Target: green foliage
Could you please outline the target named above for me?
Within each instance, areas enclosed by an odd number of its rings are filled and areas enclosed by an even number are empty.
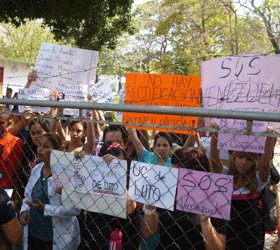
[[[113,57],[119,59],[112,62],[106,61],[108,71],[103,70],[103,72],[108,74],[112,73],[124,76],[124,72],[140,72],[140,61],[142,62],[141,69],[141,73],[158,73],[171,74],[200,75],[200,68],[203,61],[212,59],[217,57],[247,54],[268,54],[277,48],[272,42],[280,32],[280,13],[279,2],[276,0],[266,0],[264,5],[252,8],[246,13],[245,11],[253,0],[248,0],[245,6],[235,6],[234,1],[214,0],[167,0],[159,1],[153,0],[138,6],[134,14],[134,22],[138,28],[135,38],[126,44],[120,44],[117,50],[112,50],[107,52],[115,55]],[[131,44],[131,48],[127,49],[128,44]]]
[[[131,24],[131,15],[130,13],[133,0],[93,0],[89,1],[73,0],[62,0],[58,1],[42,0],[12,0],[1,0],[0,21],[11,22],[17,26],[25,22],[27,17],[32,20],[37,19],[43,19],[43,23],[50,28],[56,40],[67,39],[74,39],[76,46],[80,48],[100,50],[103,45],[113,49],[116,46],[117,40],[124,32],[133,33],[134,28]]]
[[[125,77],[125,73],[132,72],[139,72],[140,54],[135,52],[129,46],[131,42],[130,39],[132,38],[127,35],[119,39],[116,49],[109,49],[104,46],[101,50],[98,66],[98,71],[100,75],[113,75],[118,76],[119,80],[123,77]]]
[[[259,19],[260,19],[264,28],[266,33],[266,37],[269,41],[273,49],[275,54],[280,54],[280,4],[278,0],[267,0],[259,2],[251,0],[250,0],[247,7],[247,14],[250,15],[254,15]]]
[[[2,58],[21,61],[32,62],[36,62],[39,50],[42,42],[46,42],[67,45],[66,41],[60,42],[55,41],[54,36],[48,29],[41,26],[41,22],[37,21],[26,21],[26,23],[17,27],[9,23],[4,23],[0,24],[1,33],[0,40],[0,57]]]
[[[169,42],[165,53],[158,56],[159,51],[153,50],[148,51],[154,55],[149,54],[149,58],[153,59],[149,62],[158,70],[151,70],[156,73],[183,74],[200,75],[200,68],[203,61],[212,59],[217,57],[242,54],[264,54],[270,52],[272,49],[269,38],[260,19],[250,15],[238,14],[236,6],[231,1],[213,0],[204,0],[200,1],[194,0],[167,0],[160,2],[152,1],[142,6],[143,13],[140,18],[144,24],[149,24],[148,28],[150,37],[159,44],[160,38],[164,38]],[[154,13],[159,10],[157,20]],[[161,66],[161,70],[157,69]]]

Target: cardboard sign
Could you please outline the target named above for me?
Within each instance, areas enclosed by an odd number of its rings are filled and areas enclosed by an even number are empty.
[[[123,104],[125,101],[125,89],[121,89],[119,92],[119,104]],[[123,116],[123,112],[119,111],[117,111],[115,116],[116,120],[118,120],[122,121]]]
[[[230,220],[231,203],[233,188],[233,176],[222,174],[211,173],[180,168],[179,171],[179,180],[177,194],[177,205],[175,209],[198,214],[202,214],[206,216]]]
[[[145,74],[137,73],[127,73],[126,76],[125,101],[126,104],[140,105],[163,106],[186,107],[199,107],[200,103],[200,77],[196,76],[168,75]],[[175,126],[186,125],[192,127],[197,127],[198,117],[194,117],[154,114],[132,113],[124,112],[123,118],[123,122],[140,123],[162,125],[168,125]],[[160,129],[159,130],[177,133],[189,133],[189,131]],[[151,129],[146,127],[140,129]]]
[[[129,199],[142,203],[166,209],[173,211],[176,192],[177,183],[178,175],[178,169],[166,167],[166,166],[153,165],[136,161],[132,161],[130,169]]]
[[[91,81],[94,81],[96,76],[96,72],[99,55],[99,52],[89,50],[73,48],[65,46],[47,43],[42,43],[40,50],[38,55],[37,62],[35,69],[38,77],[37,81],[32,83],[32,86],[48,88],[54,90],[61,91],[65,91],[67,85],[85,85],[89,86]]]
[[[34,88],[29,88],[25,89],[19,89],[18,95],[18,99],[25,100],[40,100],[49,101],[50,99],[50,90],[45,88],[44,89]],[[41,113],[49,112],[51,108],[47,107],[31,106],[27,106],[19,105],[19,113],[21,113],[27,109],[31,109],[34,112],[43,112]]]
[[[265,112],[280,112],[280,98],[278,93],[280,85],[280,73],[276,69],[280,67],[280,58],[269,56],[261,56],[249,55],[247,56],[239,56],[219,58],[204,62],[202,65],[202,87],[204,108]],[[265,138],[252,136],[221,134],[219,137],[219,148],[224,148],[230,150],[264,153],[264,144]],[[242,120],[226,119],[210,119],[220,124],[221,129],[242,131],[246,130],[246,121]],[[259,121],[254,121],[252,131],[255,132],[264,132],[269,125],[279,129],[279,124],[275,123],[270,123]],[[211,121],[206,118],[206,126]]]
[[[96,103],[109,103],[113,104],[116,103],[111,90],[109,83],[105,80],[102,80],[100,81],[89,88],[89,93],[92,97],[92,100]]]
[[[86,155],[81,159],[76,159],[73,154],[60,151],[52,150],[51,157],[51,164],[54,181],[56,186],[63,187],[64,193],[64,205],[80,208],[95,212],[100,212],[112,215],[126,217],[126,209],[124,213],[116,214],[116,212],[125,207],[126,201],[126,189],[127,167],[127,162],[123,160],[118,160],[114,159],[109,166],[101,157],[90,156]],[[114,204],[119,208],[114,212],[110,206],[110,209],[101,206],[102,204]]]
[[[86,102],[87,100],[88,85],[69,85],[67,87],[66,85],[65,96],[65,101],[74,102]],[[79,116],[79,109],[72,109],[67,108],[63,109],[63,115]],[[86,116],[86,110],[83,110],[83,116]]]

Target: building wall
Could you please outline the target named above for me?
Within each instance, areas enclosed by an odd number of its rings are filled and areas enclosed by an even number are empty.
[[[3,89],[3,95],[7,94],[6,93],[6,88],[10,86],[13,90],[13,94],[18,91],[19,88],[23,88],[25,85],[27,81],[27,77],[30,69],[30,67],[27,63],[14,61],[10,60],[11,61],[5,60],[1,60],[0,58],[0,67],[4,67]]]

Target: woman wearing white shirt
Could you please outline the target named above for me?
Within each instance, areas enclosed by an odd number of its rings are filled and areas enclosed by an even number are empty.
[[[71,250],[76,249],[80,243],[80,235],[78,222],[76,216],[79,214],[80,210],[64,206],[61,201],[61,195],[55,192],[56,187],[53,179],[50,164],[51,149],[61,150],[61,138],[56,134],[46,133],[41,137],[37,154],[38,159],[42,163],[37,164],[33,169],[25,191],[25,196],[21,210],[21,216],[20,221],[23,226],[26,226],[24,230],[24,250],[31,249],[55,249],[53,250],[67,249]]]

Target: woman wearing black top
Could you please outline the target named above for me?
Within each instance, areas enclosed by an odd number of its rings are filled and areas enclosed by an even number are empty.
[[[192,213],[176,210],[172,211],[156,208],[149,206],[144,206],[144,220],[142,226],[143,235],[148,238],[157,232],[158,228],[160,228],[160,240],[156,249],[173,249],[171,250],[180,249],[213,249],[225,250],[226,232],[226,223],[223,219],[212,218]],[[185,149],[183,148],[176,151],[172,157],[172,167],[179,168],[184,168],[207,172],[210,172],[209,163],[206,154],[205,148],[194,148],[190,147]]]

